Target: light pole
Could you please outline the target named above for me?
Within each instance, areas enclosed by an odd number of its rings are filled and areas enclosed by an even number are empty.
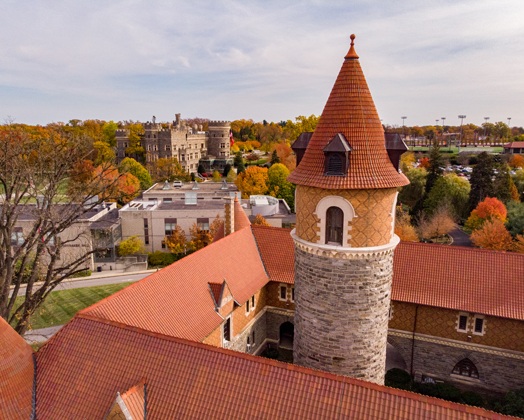
[[[463,131],[462,127],[463,125],[463,119],[467,118],[466,117],[466,115],[459,115],[458,118],[461,119],[460,132],[460,136],[458,145],[457,149],[457,153],[459,153],[459,149],[462,141]]]
[[[511,132],[510,122],[512,118],[511,117],[507,117],[508,123],[509,134],[508,135],[508,142],[511,139],[512,131]]]
[[[444,124],[446,117],[441,117],[442,121],[442,140],[444,140]],[[446,141],[446,144],[449,148],[449,145]]]
[[[484,141],[486,141],[487,125],[487,123],[490,118],[491,117],[484,117],[485,122],[484,131]]]

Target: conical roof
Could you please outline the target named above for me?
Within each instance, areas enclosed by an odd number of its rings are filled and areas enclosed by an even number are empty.
[[[300,163],[290,176],[288,180],[296,184],[328,189],[370,189],[399,187],[409,183],[406,177],[395,169],[388,156],[385,146],[384,131],[354,47],[355,36],[351,34],[351,45],[316,128]],[[344,135],[351,148],[349,155],[349,167],[346,175],[325,175],[325,158],[323,148],[339,133]]]

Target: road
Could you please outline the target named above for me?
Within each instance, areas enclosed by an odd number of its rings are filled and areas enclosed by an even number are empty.
[[[86,287],[98,286],[111,284],[115,284],[129,282],[135,282],[148,276],[157,270],[148,270],[135,273],[119,273],[115,272],[111,274],[101,273],[97,273],[85,278],[79,278],[72,280],[66,280],[60,283],[54,290],[62,290]],[[21,287],[17,295],[25,295],[25,287]]]

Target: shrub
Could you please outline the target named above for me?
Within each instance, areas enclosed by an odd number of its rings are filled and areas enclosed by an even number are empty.
[[[148,262],[149,266],[154,267],[164,267],[170,265],[178,259],[176,254],[162,252],[160,251],[156,251],[148,254]]]
[[[485,406],[485,402],[483,397],[479,394],[475,392],[471,391],[466,391],[462,393],[461,400],[462,403],[472,406],[483,407]]]
[[[426,383],[418,383],[416,386],[416,392],[426,395],[454,402],[460,402],[461,398],[461,391],[453,385],[446,383],[438,383],[434,384]]]
[[[75,278],[86,277],[91,276],[92,272],[91,270],[87,269],[70,276],[72,277],[70,278]]]
[[[409,373],[401,369],[397,368],[392,369],[388,370],[385,376],[385,385],[388,386],[401,389],[411,389],[411,385],[412,381],[411,377]]]

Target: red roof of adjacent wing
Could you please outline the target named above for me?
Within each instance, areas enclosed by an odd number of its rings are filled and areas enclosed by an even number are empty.
[[[115,399],[117,391],[131,387],[143,378],[147,387],[148,418],[156,419],[193,418],[307,418],[396,419],[419,418],[472,419],[500,419],[505,417],[479,408],[466,406],[350,378],[339,376],[176,338],[161,335],[109,322],[102,322],[79,315],[53,337],[38,353],[38,394],[37,417],[43,419],[82,418],[103,418]]]

